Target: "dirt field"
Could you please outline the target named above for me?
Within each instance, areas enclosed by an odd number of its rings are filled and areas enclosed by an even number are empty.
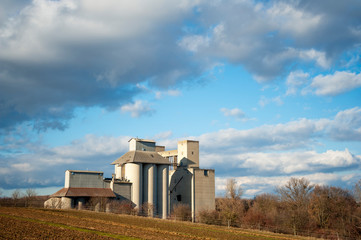
[[[26,208],[0,207],[0,239],[307,239],[305,238],[296,238],[293,236],[276,234],[265,232],[247,230],[222,227],[199,224],[180,222],[124,215],[106,214],[87,211],[38,209]]]

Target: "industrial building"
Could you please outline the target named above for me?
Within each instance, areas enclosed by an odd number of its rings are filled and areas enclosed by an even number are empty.
[[[215,171],[212,169],[199,169],[199,142],[189,140],[179,141],[177,150],[165,150],[165,146],[157,146],[155,141],[135,138],[129,139],[129,151],[117,159],[113,163],[115,172],[111,178],[103,178],[103,172],[91,171],[81,171],[67,170],[65,174],[65,183],[64,188],[53,194],[49,200],[45,202],[45,207],[68,208],[75,208],[82,209],[85,204],[91,199],[96,198],[106,198],[118,201],[131,201],[133,207],[139,211],[143,210],[146,205],[147,214],[154,217],[167,218],[177,204],[184,204],[188,206],[191,211],[193,220],[195,220],[198,212],[202,210],[213,210],[215,207]]]

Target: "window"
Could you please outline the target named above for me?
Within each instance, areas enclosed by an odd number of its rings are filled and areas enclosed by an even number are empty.
[[[182,199],[181,195],[177,195],[177,201],[179,201],[179,203]]]
[[[204,170],[204,176],[208,176],[208,170]]]

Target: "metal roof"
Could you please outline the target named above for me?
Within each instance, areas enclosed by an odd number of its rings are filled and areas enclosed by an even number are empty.
[[[62,188],[62,189],[55,193],[50,196],[52,197],[116,197],[112,190],[109,188]]]
[[[119,158],[112,163],[112,165],[118,164],[131,163],[144,163],[163,164],[170,164],[170,162],[165,158],[164,158],[156,152],[150,151],[129,151]]]
[[[84,173],[99,174],[103,174],[103,172],[101,171],[95,171],[81,170],[67,170],[67,171],[75,173]]]
[[[155,141],[154,140],[146,139],[135,138],[131,138],[128,142],[129,142],[134,139],[135,140],[141,142],[150,142],[155,143]]]

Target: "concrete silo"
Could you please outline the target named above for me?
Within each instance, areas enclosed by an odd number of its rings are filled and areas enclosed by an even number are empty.
[[[132,183],[131,200],[135,206],[140,211],[148,211],[143,213],[146,214],[166,218],[169,213],[168,191],[169,161],[158,154],[155,150],[156,149],[155,142],[150,140],[138,139],[134,138],[129,141],[129,152],[128,152],[113,162],[115,166],[115,178],[124,178]]]
[[[169,169],[169,165],[159,165],[158,170],[158,178],[157,176],[158,184],[158,201],[157,205],[158,213],[159,216],[162,216],[162,218],[166,218],[169,213],[168,200],[168,189]]]
[[[143,181],[144,189],[144,203],[148,203],[148,215],[154,216],[155,212],[154,210],[157,208],[157,188],[158,190],[157,181],[158,183],[157,174],[157,165],[155,164],[145,164],[144,167],[144,177]]]
[[[135,205],[135,207],[140,208],[143,202],[142,198],[143,196],[143,167],[142,163],[126,163],[128,164],[124,164],[125,179],[129,180],[132,184],[131,193],[131,199],[132,201]]]

